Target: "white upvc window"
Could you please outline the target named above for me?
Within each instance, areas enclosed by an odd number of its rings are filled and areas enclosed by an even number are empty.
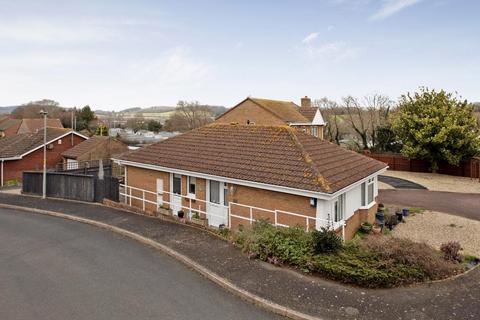
[[[373,203],[374,199],[375,183],[375,178],[371,178],[361,184],[361,203],[362,207],[364,207],[368,206]]]
[[[318,128],[315,126],[311,126],[311,133],[313,136],[318,137]]]
[[[194,177],[188,176],[187,182],[188,188],[188,197],[191,198],[196,198],[196,178]]]
[[[345,201],[346,195],[344,194],[340,194],[333,202],[333,208],[334,222],[338,222],[343,220],[345,217]]]

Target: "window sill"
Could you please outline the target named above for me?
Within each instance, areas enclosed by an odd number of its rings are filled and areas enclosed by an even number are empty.
[[[377,203],[374,201],[369,204],[365,206],[360,206],[359,209],[369,209],[375,205]]]

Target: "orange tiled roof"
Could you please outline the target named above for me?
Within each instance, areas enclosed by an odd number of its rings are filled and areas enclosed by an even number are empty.
[[[383,163],[322,140],[287,126],[268,126],[212,124],[131,152],[120,157],[123,160],[231,178],[317,192],[332,193],[341,189],[386,167]]]

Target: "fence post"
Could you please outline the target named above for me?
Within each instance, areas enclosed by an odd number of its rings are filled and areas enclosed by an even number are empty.
[[[306,227],[307,231],[306,229],[307,233],[309,230],[309,219],[310,218],[306,217]]]
[[[249,208],[250,216],[250,224],[253,224],[253,216],[252,207]]]
[[[131,204],[132,200],[132,194],[131,196],[132,190],[131,186],[130,188],[129,195],[129,206],[133,205]]]
[[[274,223],[275,227],[276,227],[278,223],[278,211],[279,210],[275,209],[275,214],[274,219],[275,225]]]
[[[231,228],[231,202],[228,202],[228,228]]]
[[[344,242],[345,240],[345,221],[343,221],[342,226],[342,238]]]
[[[145,210],[145,190],[142,190],[142,208],[144,212]]]
[[[193,199],[189,198],[189,217],[191,221],[192,215],[192,200]]]

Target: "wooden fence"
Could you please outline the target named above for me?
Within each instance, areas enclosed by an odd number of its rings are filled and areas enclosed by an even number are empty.
[[[365,155],[372,158],[383,162],[389,165],[389,170],[420,172],[430,172],[430,166],[428,162],[424,160],[407,158],[400,154],[390,153],[372,153],[366,152]],[[447,163],[440,163],[437,173],[442,174],[475,178],[480,178],[480,157],[476,157],[463,162],[458,166],[454,166]]]
[[[102,180],[93,175],[75,174],[63,172],[47,172],[47,185],[46,196],[51,197],[91,202],[102,202],[104,198],[119,202],[119,182],[117,178],[106,176]],[[22,192],[27,194],[42,195],[43,189],[43,176],[42,172],[34,171],[36,172],[23,172],[23,177]]]

